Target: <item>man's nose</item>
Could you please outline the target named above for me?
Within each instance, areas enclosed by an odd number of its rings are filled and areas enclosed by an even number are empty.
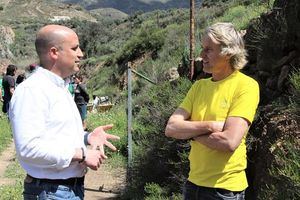
[[[79,47],[78,49],[77,56],[78,58],[82,58],[84,56],[82,51]]]

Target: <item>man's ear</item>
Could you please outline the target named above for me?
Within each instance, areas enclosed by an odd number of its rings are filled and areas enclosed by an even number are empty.
[[[58,55],[58,49],[55,47],[51,47],[49,51],[50,58],[53,59],[57,59]]]

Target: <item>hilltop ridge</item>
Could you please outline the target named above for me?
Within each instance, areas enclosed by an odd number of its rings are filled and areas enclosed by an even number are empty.
[[[23,21],[44,20],[55,20],[60,17],[66,19],[73,18],[77,18],[82,20],[95,21],[97,20],[87,11],[79,5],[66,4],[53,1],[41,0],[22,0],[24,1],[16,0],[0,0],[0,20],[5,24],[10,24],[13,22]]]
[[[164,10],[174,8],[188,8],[189,6],[189,1],[175,0],[55,0],[58,2],[70,3],[74,4],[78,4],[84,7],[88,10],[90,10],[100,8],[113,8],[119,10],[128,14],[131,14],[136,12],[139,11],[147,12],[155,10]],[[201,2],[201,0],[196,0],[196,4],[197,3]]]

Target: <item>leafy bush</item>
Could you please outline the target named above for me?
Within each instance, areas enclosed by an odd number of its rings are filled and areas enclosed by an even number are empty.
[[[300,111],[300,70],[298,69],[294,71],[290,76],[290,80],[293,86],[294,91],[293,94],[291,101],[293,109],[297,112],[299,113]]]
[[[144,186],[148,183],[158,184],[159,186],[163,187],[162,196],[172,196],[172,193],[180,191],[181,186],[187,175],[188,169],[188,164],[187,153],[189,146],[187,142],[170,139],[164,136],[164,130],[168,119],[178,106],[182,100],[190,86],[190,82],[184,78],[173,82],[166,82],[158,86],[153,86],[139,95],[135,102],[135,107],[133,129],[133,139],[134,143],[133,156],[133,165],[132,167],[130,183],[127,194],[129,199],[141,199],[144,192]],[[146,192],[153,189],[158,189],[158,187],[146,187]]]
[[[126,138],[127,132],[127,126],[126,113],[125,106],[120,104],[118,106],[114,106],[110,111],[101,113],[89,113],[87,118],[88,128],[90,130],[92,130],[97,127],[101,125],[112,124],[114,124],[114,127],[110,130],[108,132],[115,135],[119,136],[121,139],[118,141],[114,141],[113,143],[117,148],[122,155],[125,156],[127,155],[127,136]]]
[[[229,22],[233,23],[238,30],[244,29],[247,28],[248,25],[251,19],[259,17],[263,12],[267,11],[267,9],[266,5],[262,5],[252,4],[248,6],[246,6],[240,5],[229,9],[229,10],[226,11],[222,17],[216,19],[215,21],[228,22]]]
[[[138,33],[138,34],[130,38],[130,39],[124,46],[121,51],[120,51],[116,57],[117,64],[121,64],[125,62],[130,61],[140,56],[146,52],[149,51],[149,52],[153,52],[153,56],[159,50],[164,43],[165,33],[166,32],[155,27],[143,27]]]
[[[265,185],[269,189],[262,190],[259,196],[259,199],[272,199],[276,200],[287,199],[299,199],[300,197],[300,153],[299,155],[300,149],[300,145],[299,141],[295,140],[295,138],[291,138],[276,144],[277,147],[274,147],[274,151],[275,163],[271,167],[269,171],[273,179],[272,183]]]

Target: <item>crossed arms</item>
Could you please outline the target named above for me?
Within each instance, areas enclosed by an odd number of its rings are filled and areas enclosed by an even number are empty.
[[[245,118],[240,117],[236,116],[232,117],[228,117],[225,122],[215,121],[190,121],[190,114],[185,110],[179,107],[172,115],[169,120],[166,126],[165,135],[177,139],[193,139],[198,142],[210,148],[222,151],[226,151],[233,152],[240,144],[243,137],[247,131],[250,124]]]

